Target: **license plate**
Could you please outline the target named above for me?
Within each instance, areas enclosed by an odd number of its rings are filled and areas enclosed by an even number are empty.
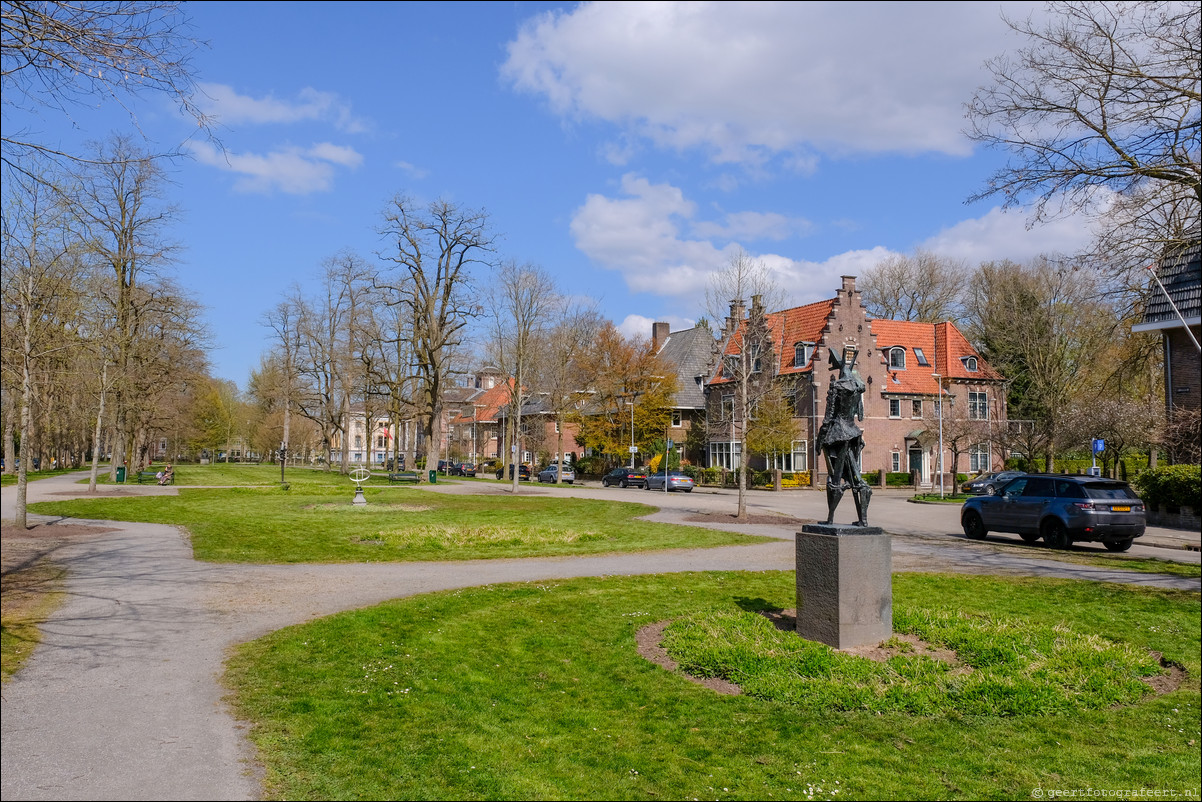
[[[1129,506],[1113,506],[1111,511],[1122,512],[1129,512],[1132,508]]]

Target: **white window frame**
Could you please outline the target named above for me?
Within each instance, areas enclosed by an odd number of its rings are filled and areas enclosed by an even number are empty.
[[[810,342],[799,342],[794,344],[794,358],[793,367],[800,368],[805,367],[812,359],[815,344]]]
[[[901,460],[901,452],[896,450],[891,452],[891,472],[896,473],[900,472]]]
[[[983,391],[969,391],[969,418],[972,420],[989,420],[988,405],[988,393]]]
[[[979,369],[977,356],[968,356],[961,358],[965,368],[968,372],[978,372]]]
[[[671,410],[671,426],[674,428],[679,428],[683,425],[682,414],[681,410]]]
[[[982,473],[990,470],[992,465],[990,450],[990,446],[988,442],[983,442],[972,445],[969,450],[969,465],[971,473]]]
[[[889,349],[889,367],[893,370],[906,370],[906,359],[905,348],[898,346]]]

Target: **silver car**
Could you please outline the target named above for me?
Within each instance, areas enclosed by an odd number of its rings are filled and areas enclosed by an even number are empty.
[[[539,483],[556,483],[558,474],[560,466],[557,464],[552,464],[540,472],[537,476]],[[563,482],[569,484],[573,483],[575,478],[574,470],[570,466],[563,469],[562,478]]]
[[[694,480],[683,473],[678,471],[673,471],[666,475],[662,473],[648,474],[644,486],[645,490],[664,490],[666,481],[668,491],[676,491],[691,492],[694,487]]]

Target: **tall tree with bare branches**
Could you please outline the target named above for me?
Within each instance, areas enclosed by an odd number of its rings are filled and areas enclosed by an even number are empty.
[[[389,303],[405,305],[413,327],[412,340],[424,437],[424,457],[437,459],[438,442],[435,436],[442,415],[444,391],[450,375],[455,350],[462,345],[464,328],[481,310],[472,293],[473,267],[487,264],[493,245],[485,212],[466,209],[447,201],[435,201],[422,208],[409,198],[397,195],[385,209],[379,232],[392,246],[378,255],[392,266],[379,277],[379,285],[389,293]]]

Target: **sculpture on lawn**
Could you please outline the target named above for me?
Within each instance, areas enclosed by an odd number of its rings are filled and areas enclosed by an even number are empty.
[[[830,370],[839,370],[838,378],[832,381],[828,390],[824,419],[817,436],[817,445],[824,454],[828,470],[826,485],[828,512],[827,525],[833,524],[834,513],[845,491],[851,488],[858,515],[856,526],[867,526],[867,511],[872,491],[859,472],[860,457],[864,447],[863,430],[856,425],[855,419],[864,420],[863,396],[866,386],[854,369],[858,351],[854,345],[845,345],[841,356],[831,349],[829,359]]]

